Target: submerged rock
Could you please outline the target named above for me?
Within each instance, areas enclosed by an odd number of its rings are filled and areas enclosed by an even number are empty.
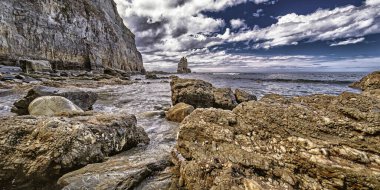
[[[168,121],[182,122],[185,118],[185,117],[189,115],[194,111],[194,107],[190,105],[183,103],[179,103],[169,109],[166,113],[166,119],[170,120]]]
[[[37,98],[30,103],[28,109],[30,115],[39,116],[55,116],[65,114],[74,114],[83,113],[83,110],[77,106],[69,100],[63,97],[59,96],[45,96]]]
[[[236,99],[238,103],[246,102],[254,100],[255,101],[257,101],[257,97],[255,95],[249,94],[249,93],[239,89],[236,89],[235,92]]]
[[[188,68],[188,63],[186,58],[184,57],[183,56],[178,64],[177,73],[182,74],[191,73],[191,69]]]
[[[26,96],[15,102],[13,107],[11,111],[20,115],[25,115],[29,114],[28,107],[31,102],[35,99],[42,96],[60,96],[64,97],[68,99],[83,110],[85,111],[93,109],[92,108],[92,106],[96,101],[98,97],[97,93],[91,92],[87,92],[80,90],[62,89],[50,87],[42,86],[37,86],[29,90]]]
[[[107,157],[136,146],[140,143],[148,143],[149,139],[143,129],[136,126],[136,118],[132,115],[95,114],[96,115],[78,116],[69,118],[61,117],[40,117],[24,116],[0,118],[0,154],[2,158],[0,161],[0,186],[6,189],[13,187],[43,188],[52,189],[53,185],[59,177],[66,173],[77,169],[88,164],[100,162],[104,161]]]
[[[242,103],[231,111],[211,108],[207,109],[197,109],[189,115],[181,125],[176,148],[178,152],[179,185],[186,189],[380,189],[380,148],[377,144],[380,140],[380,99],[351,93],[344,93],[338,96],[322,95],[288,98],[277,95],[267,96],[261,100]]]
[[[358,88],[364,91],[367,90],[380,89],[380,71],[376,71],[362,78],[361,80],[350,85],[351,87]]]

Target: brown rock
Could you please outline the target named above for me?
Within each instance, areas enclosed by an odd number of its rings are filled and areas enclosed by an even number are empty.
[[[240,104],[232,111],[216,109],[197,109],[181,123],[176,149],[179,154],[177,158],[179,170],[179,183],[186,189],[380,189],[380,148],[377,144],[380,140],[380,100],[373,97],[350,93],[344,93],[338,96],[322,95],[288,98],[272,95],[266,97],[259,101],[251,101]]]
[[[171,120],[169,121],[181,122],[189,115],[194,111],[194,107],[190,105],[183,103],[179,103],[169,109],[166,113],[166,119]]]
[[[199,108],[212,107],[214,103],[213,86],[209,83],[201,80],[191,79],[182,79],[177,77],[173,77],[170,83],[172,95],[171,96],[172,100],[172,104],[174,105],[181,102],[194,106],[195,108]]]
[[[236,99],[238,103],[246,102],[254,100],[255,101],[257,101],[257,97],[254,95],[248,93],[248,92],[238,89],[236,89],[235,92]]]
[[[59,177],[66,173],[77,169],[88,164],[104,161],[107,157],[136,146],[140,143],[148,143],[149,139],[143,129],[136,126],[136,118],[132,115],[124,115],[94,114],[96,115],[64,117],[40,117],[24,116],[0,118],[0,153],[1,157],[0,162],[0,186],[5,189],[13,189],[10,187],[27,187],[30,189],[51,189]]]
[[[186,58],[184,57],[183,57],[178,64],[177,73],[183,74],[190,73],[191,73],[191,69],[188,68],[188,63]]]
[[[350,87],[358,88],[364,90],[362,91],[367,90],[380,89],[380,71],[376,71],[368,75],[363,78],[358,82],[356,82],[350,85]]]
[[[214,99],[214,103],[213,107],[218,108],[225,109],[229,109],[231,110],[237,106],[238,104],[236,100],[235,96],[233,92],[230,88],[214,88],[213,91]]]

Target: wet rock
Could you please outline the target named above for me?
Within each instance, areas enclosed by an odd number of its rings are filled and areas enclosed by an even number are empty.
[[[179,173],[178,184],[186,189],[380,189],[380,148],[378,144],[380,137],[380,99],[353,93],[343,93],[338,96],[318,95],[288,98],[277,95],[267,96],[259,101],[251,101],[240,104],[231,111],[211,108],[207,109],[197,109],[184,120],[181,125],[176,148],[179,154],[177,157]]]
[[[77,106],[69,100],[63,97],[59,96],[44,96],[37,98],[30,103],[28,107],[28,110],[30,115],[39,116],[54,116],[66,114],[72,114],[83,113],[83,110]]]
[[[236,99],[238,103],[246,102],[254,100],[255,101],[257,101],[257,97],[255,95],[249,94],[249,93],[239,89],[236,89],[235,92]]]
[[[146,158],[147,155],[137,155],[140,157],[139,162],[136,163],[134,159],[135,155],[131,155],[126,153],[111,158],[105,162],[96,164],[92,164],[73,172],[67,174],[61,177],[58,182],[59,186],[65,189],[134,189],[142,183],[143,181],[168,167],[172,165],[168,156],[160,156],[155,159]],[[157,185],[154,189],[159,189]]]
[[[146,73],[145,78],[148,79],[160,79],[156,74],[148,73]]]
[[[12,81],[16,79],[17,78],[13,75],[9,74],[4,74],[6,75],[2,75],[0,78],[1,81]]]
[[[194,107],[190,105],[183,103],[179,103],[169,109],[166,113],[166,119],[168,119],[170,121],[178,122],[182,122],[185,118],[186,117],[191,114],[194,110]]]
[[[21,60],[19,61],[23,72],[26,73],[43,72],[52,72],[52,68],[50,63],[49,61],[41,60]]]
[[[380,89],[380,71],[376,71],[362,78],[361,80],[350,85],[350,87],[358,88],[363,90],[363,91],[367,90]]]
[[[85,111],[90,110],[92,109],[92,105],[96,102],[98,96],[96,93],[92,92],[87,92],[79,90],[53,88],[53,87],[40,86],[36,86],[29,90],[26,96],[23,98],[15,102],[13,108],[12,107],[12,112],[21,115],[25,115],[29,114],[28,107],[31,102],[35,99],[42,96],[60,96],[64,97],[68,99],[83,110]]]
[[[171,94],[172,104],[174,105],[178,103],[185,103],[193,106],[196,108],[201,108],[212,107],[214,103],[213,86],[209,83],[201,80],[191,79],[183,79],[176,77],[172,77],[172,79],[170,83],[171,87],[171,91],[172,95]]]
[[[237,106],[238,104],[236,100],[235,96],[233,92],[230,88],[214,88],[213,91],[214,99],[214,103],[213,107],[217,108],[226,109],[231,109],[231,110]]]
[[[188,68],[188,63],[186,58],[184,57],[183,56],[178,64],[177,73],[182,74],[191,73],[191,69]]]
[[[6,189],[13,189],[10,187],[28,187],[28,189],[51,189],[59,177],[66,173],[77,169],[91,163],[96,163],[105,161],[107,157],[136,146],[141,143],[148,143],[149,139],[143,129],[136,126],[136,118],[132,115],[95,114],[95,115],[64,117],[44,117],[22,116],[0,118],[0,153],[3,157],[0,161],[0,186]]]

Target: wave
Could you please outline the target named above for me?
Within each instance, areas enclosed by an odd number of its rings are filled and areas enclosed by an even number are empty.
[[[238,77],[240,78],[233,78],[236,80],[250,80],[258,82],[275,82],[292,83],[317,83],[334,84],[350,84],[356,81],[340,80],[326,80],[308,79],[258,79],[242,78]]]

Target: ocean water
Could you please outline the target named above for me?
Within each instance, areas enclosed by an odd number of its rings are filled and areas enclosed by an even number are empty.
[[[345,91],[354,92],[360,92],[360,90],[354,89],[349,87],[350,84],[361,79],[363,77],[369,73],[342,73],[344,72],[336,73],[309,73],[195,73],[183,75],[177,75],[180,77],[201,79],[209,82],[218,87],[229,87],[234,89],[239,88],[254,94],[260,98],[266,94],[274,93],[286,96],[299,96],[315,94],[326,94],[337,95]]]

